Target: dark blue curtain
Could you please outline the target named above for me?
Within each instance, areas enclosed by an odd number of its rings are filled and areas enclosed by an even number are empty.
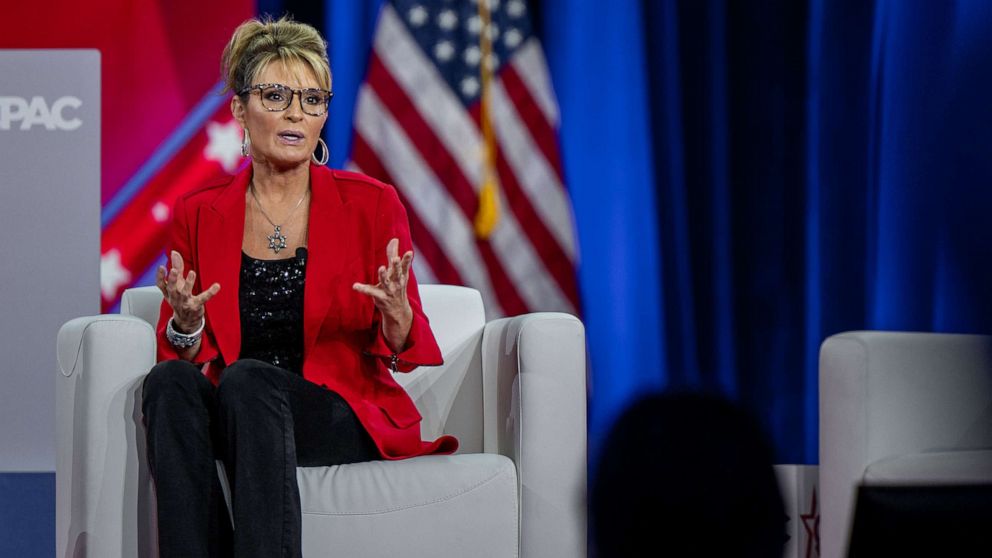
[[[817,463],[817,366],[819,345],[828,336],[851,328],[984,333],[992,330],[992,235],[986,216],[992,208],[992,4],[979,0],[953,2],[840,0],[780,1],[668,0],[613,4],[607,11],[562,0],[541,1],[545,42],[562,109],[565,159],[584,253],[617,249],[612,238],[643,234],[641,203],[654,194],[656,239],[638,247],[658,251],[604,272],[635,278],[629,289],[593,289],[619,305],[606,316],[587,316],[592,361],[591,438],[595,450],[617,410],[643,389],[688,389],[722,393],[756,411],[774,440],[780,462]],[[594,148],[569,137],[586,122],[640,138],[630,113],[649,122],[650,193],[612,168],[643,163],[638,150]],[[631,187],[637,190],[608,226],[589,229],[580,199],[626,194]],[[631,320],[658,333],[656,364],[639,342],[616,332]],[[604,51],[630,75],[604,74],[590,50]],[[604,356],[617,349],[630,352],[636,363]],[[642,105],[629,89],[646,87],[647,101]],[[625,32],[613,34],[610,26],[638,21]],[[596,101],[576,103],[590,89],[596,90]],[[612,113],[611,104],[620,99],[628,110]],[[658,307],[643,292],[657,288]],[[595,269],[607,260],[583,260]],[[603,384],[623,385],[619,393]]]
[[[988,333],[992,330],[992,232],[988,223],[992,197],[992,3],[981,0],[934,2],[919,0],[619,0],[531,0],[528,5],[546,52],[562,115],[561,147],[578,229],[581,262],[579,272],[590,359],[590,445],[594,458],[615,416],[639,393],[666,388],[720,392],[754,410],[775,442],[779,462],[817,462],[817,361],[820,342],[832,333],[859,328]],[[327,32],[335,75],[336,97],[328,132],[335,164],[346,160],[352,103],[364,71],[377,1],[326,0],[312,22]],[[266,11],[294,10],[294,1],[266,0]]]
[[[664,288],[661,312],[666,325],[667,351],[664,372],[667,388],[718,392],[741,401],[758,413],[778,446],[780,462],[815,461],[816,369],[807,367],[810,281],[809,258],[811,192],[807,187],[806,112],[809,88],[807,76],[808,7],[800,2],[644,2],[645,20],[654,31],[647,38],[652,105],[651,118]]]

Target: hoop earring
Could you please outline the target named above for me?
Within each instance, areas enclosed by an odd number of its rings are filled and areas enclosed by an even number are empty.
[[[251,143],[248,130],[246,127],[243,131],[243,139],[241,145],[241,152],[243,157],[248,157],[250,153],[250,145]]]
[[[323,152],[322,156],[319,160],[316,155],[316,150],[312,153],[311,157],[314,163],[321,166],[326,165],[329,159],[329,149],[327,145],[323,139],[319,137],[317,142],[323,147]]]

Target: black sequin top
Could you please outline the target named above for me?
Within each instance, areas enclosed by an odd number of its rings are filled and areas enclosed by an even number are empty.
[[[303,346],[303,313],[306,260],[306,249],[299,248],[296,257],[276,260],[261,260],[253,258],[242,252],[242,261],[240,275],[239,302],[242,340],[240,358],[251,358],[263,361],[298,374],[302,374]]]

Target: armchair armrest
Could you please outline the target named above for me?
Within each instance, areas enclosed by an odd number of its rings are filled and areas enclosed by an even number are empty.
[[[863,480],[868,466],[888,457],[934,451],[963,450],[992,447],[992,338],[972,335],[860,331],[831,336],[822,344],[820,356],[820,453],[821,543],[824,556],[840,556],[846,546],[856,487]]]
[[[150,551],[157,547],[150,534],[155,532],[151,480],[143,459],[145,448],[141,410],[141,384],[143,377],[155,363],[155,333],[147,322],[131,316],[106,315],[73,319],[63,325],[58,334],[57,349],[59,372],[56,377],[56,444],[57,556],[83,555],[113,557],[154,555]]]
[[[520,498],[521,556],[584,556],[586,552],[585,498],[586,494],[586,356],[583,324],[574,316],[557,313],[536,313],[517,317],[495,320],[485,325],[482,344],[484,421],[483,428],[484,450],[489,453],[500,453],[513,459],[517,468]]]

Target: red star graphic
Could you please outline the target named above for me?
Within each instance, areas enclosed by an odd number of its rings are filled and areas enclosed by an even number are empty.
[[[817,499],[816,487],[814,487],[811,500],[810,511],[800,515],[801,520],[807,536],[807,541],[805,555],[806,558],[820,557],[820,548],[819,525],[820,520]]]

